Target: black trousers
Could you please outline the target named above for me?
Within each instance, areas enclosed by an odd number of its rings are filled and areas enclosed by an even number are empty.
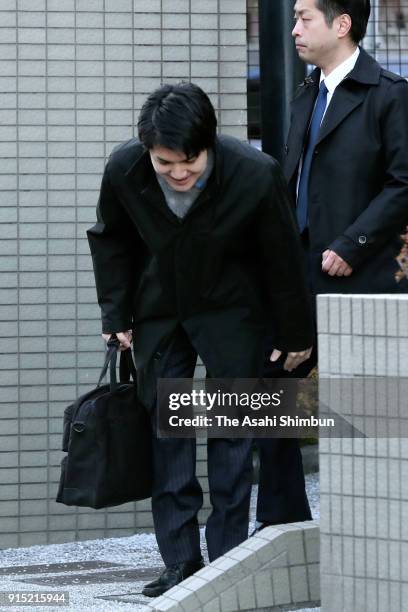
[[[274,524],[311,520],[312,516],[305,489],[305,483],[301,453],[298,440],[293,438],[260,438],[255,441],[258,447],[260,462],[259,482],[256,521]],[[306,378],[317,363],[317,336],[311,357],[291,372],[286,371],[282,368],[287,355],[282,355],[280,359],[274,363],[270,362],[269,357],[274,347],[273,334],[266,343],[264,376],[272,378]],[[312,308],[315,316],[315,300],[311,284],[308,230],[301,237],[305,258],[306,270],[311,296]]]
[[[258,447],[260,462],[259,481],[256,517],[257,521],[274,524],[304,521],[312,518],[305,488],[305,483],[301,453],[298,439],[292,438],[259,438],[255,441]],[[314,348],[311,358],[290,373],[282,369],[285,356],[282,356],[276,364],[269,362],[270,351],[268,348],[265,365],[265,378],[299,378],[306,377],[316,364],[317,356],[316,348]]]
[[[165,566],[201,558],[200,541],[197,514],[203,504],[203,494],[195,473],[196,443],[194,439],[158,438],[153,436],[153,481],[152,508],[157,541]],[[252,478],[252,439],[217,439],[208,439],[208,477],[212,512],[206,524],[206,537],[210,562],[247,539],[248,533],[249,509]],[[156,361],[156,378],[193,378],[197,355],[182,327],[178,329]],[[155,427],[156,415],[154,410],[152,416],[153,430]]]

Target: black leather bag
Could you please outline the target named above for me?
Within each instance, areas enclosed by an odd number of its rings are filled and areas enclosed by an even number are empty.
[[[61,463],[61,475],[56,501],[68,505],[103,508],[151,497],[152,466],[151,429],[149,415],[137,396],[136,373],[130,348],[120,353],[120,382],[117,381],[116,366],[119,341],[109,340],[105,362],[96,388],[82,396],[64,410],[63,451],[67,452]],[[100,385],[109,367],[110,373],[110,384]],[[129,382],[131,374],[134,382]]]

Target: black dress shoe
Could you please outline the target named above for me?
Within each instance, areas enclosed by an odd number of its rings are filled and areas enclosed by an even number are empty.
[[[172,565],[166,568],[157,579],[145,585],[142,591],[142,594],[148,597],[157,597],[159,596],[198,571],[205,566],[202,557],[200,560],[190,561]]]

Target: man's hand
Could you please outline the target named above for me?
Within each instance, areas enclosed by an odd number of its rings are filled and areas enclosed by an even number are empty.
[[[344,260],[333,251],[329,250],[323,252],[322,259],[322,271],[327,273],[331,276],[350,276],[354,270]]]
[[[297,352],[289,352],[285,361],[283,368],[290,372],[297,367],[303,362],[310,358],[312,351],[313,346],[305,350]],[[274,349],[270,357],[270,361],[274,362],[278,360],[282,353],[279,349]]]
[[[123,351],[127,349],[131,346],[132,340],[132,330],[128,330],[124,332],[116,332],[115,334],[120,343],[120,351]],[[102,334],[102,336],[106,342],[111,338],[112,334]]]

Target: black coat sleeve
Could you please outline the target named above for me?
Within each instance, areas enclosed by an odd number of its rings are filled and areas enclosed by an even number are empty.
[[[329,247],[345,260],[351,267],[356,268],[378,251],[382,249],[387,242],[403,230],[408,222],[408,85],[405,80],[392,81],[390,86],[384,93],[384,98],[378,125],[372,126],[373,130],[380,130],[385,172],[385,180],[383,188],[367,207],[349,227]]]
[[[97,209],[97,223],[87,231],[87,235],[92,257],[98,301],[101,309],[102,329],[104,333],[122,332],[132,328],[132,299],[134,288],[134,283],[137,282],[136,273],[138,234],[114,189],[111,184],[109,173],[111,162],[107,163],[103,177]]]
[[[262,274],[266,287],[271,317],[275,332],[276,348],[285,351],[299,351],[310,347],[314,342],[314,326],[311,305],[311,297],[307,288],[305,273],[305,265],[298,230],[291,207],[286,184],[281,170],[277,162],[273,161],[271,167],[271,175],[267,192],[263,198],[257,214],[256,224],[261,257]]]

